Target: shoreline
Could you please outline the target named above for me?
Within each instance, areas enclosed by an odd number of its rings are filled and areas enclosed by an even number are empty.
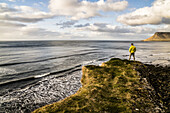
[[[65,99],[49,105],[47,105],[36,110],[32,113],[45,112],[84,112],[97,112],[101,111],[106,112],[118,112],[116,111],[125,112],[135,112],[139,111],[162,112],[168,111],[167,104],[167,100],[168,96],[166,93],[166,89],[168,82],[165,78],[168,77],[168,72],[170,71],[168,67],[157,67],[153,65],[144,64],[140,62],[136,61],[135,62],[126,60],[122,60],[117,58],[114,58],[104,63],[100,66],[89,65],[82,68],[83,73],[81,81],[83,87],[82,87],[74,94],[70,96],[65,98]],[[162,72],[162,77],[156,76]],[[162,83],[156,83],[159,81]],[[140,101],[135,102],[139,99]],[[164,74],[164,70],[166,71]]]

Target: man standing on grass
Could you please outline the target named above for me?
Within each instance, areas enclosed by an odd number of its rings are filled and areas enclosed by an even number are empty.
[[[136,48],[133,43],[131,43],[131,47],[129,49],[130,54],[129,59],[130,61],[131,57],[132,55],[135,62],[135,56]]]

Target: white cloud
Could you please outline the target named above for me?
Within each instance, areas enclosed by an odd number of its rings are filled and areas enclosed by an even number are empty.
[[[27,6],[18,6],[12,7],[12,8],[7,5],[9,4],[4,3],[0,3],[0,20],[4,20],[13,21],[33,23],[34,22],[41,21],[41,20],[54,17],[54,15],[50,13],[47,13],[31,7]]]
[[[146,7],[138,9],[136,11],[122,15],[117,18],[117,21],[123,23],[123,24],[132,25],[132,26],[135,25],[154,24],[152,25],[157,24],[170,24],[170,0],[156,0],[151,7]]]
[[[32,25],[27,26],[23,24],[7,22],[1,22],[0,20],[0,33],[1,35],[0,40],[43,40],[58,39],[61,37],[58,37],[63,35],[60,35],[60,33],[54,31],[50,31],[42,28],[34,27],[36,26],[30,26]]]
[[[40,8],[41,10],[41,8],[46,6],[46,4],[42,2],[38,2],[40,3],[34,3],[33,5],[36,7]]]
[[[16,2],[16,0],[7,0],[11,2]]]
[[[4,8],[8,6],[8,4],[4,3],[0,3],[0,7]]]
[[[0,21],[0,33],[1,35],[0,40],[45,40],[72,39],[74,40],[79,39],[79,40],[83,39],[87,40],[88,39],[97,40],[95,39],[99,40],[110,39],[108,40],[114,39],[125,40],[123,39],[130,40],[141,40],[149,37],[152,36],[156,29],[142,26],[132,26],[134,27],[126,26],[118,26],[112,25],[105,23],[83,24],[78,25],[78,27],[73,28],[68,31],[59,32],[55,31],[47,30],[43,28],[39,28],[36,24],[30,25],[25,25],[20,23],[16,23],[5,21],[7,22]],[[170,30],[169,24],[164,26],[161,26],[159,30],[157,31],[165,31],[169,29]]]
[[[52,38],[56,37],[61,33],[46,30],[46,29],[39,28],[28,26],[27,27],[23,27],[22,26],[21,31],[24,35],[34,37],[43,39],[45,38],[49,39],[47,38]]]
[[[7,0],[5,1],[14,2],[19,1],[24,2],[26,0]]]
[[[87,38],[87,39],[98,40],[142,40],[147,38],[153,35],[157,30],[156,28],[152,28],[144,26],[121,26],[113,25],[106,23],[98,23],[90,24],[89,26],[88,22],[86,26],[86,24],[81,25],[77,27],[75,25],[76,32],[78,32],[85,35],[83,36]],[[163,27],[162,30],[164,29]]]
[[[78,0],[50,0],[49,5],[50,12],[45,12],[38,9],[27,6],[15,6],[8,4],[4,3],[0,3],[0,33],[1,35],[0,40],[39,40],[62,39],[96,39],[100,40],[117,38],[120,39],[129,39],[147,38],[157,31],[166,31],[170,30],[168,23],[170,23],[169,14],[168,6],[164,7],[166,11],[165,13],[163,9],[161,9],[165,1],[158,0],[154,2],[152,7],[147,7],[139,9],[129,14],[124,15],[120,16],[121,20],[120,22],[130,25],[153,24],[166,23],[166,26],[162,25],[158,28],[151,26],[154,28],[149,28],[150,26],[146,27],[147,26],[128,26],[124,25],[124,26],[111,25],[107,23],[98,23],[90,24],[92,21],[90,22],[87,20],[83,20],[77,21],[83,18],[88,18],[96,16],[100,16],[102,13],[100,12],[116,11],[120,11],[126,8],[129,2],[125,1],[111,0],[103,1],[105,0],[100,0],[96,2],[92,2],[85,0],[82,1]],[[45,21],[42,20],[62,15],[60,16],[68,16],[73,20],[60,19]],[[70,28],[65,30],[59,29],[56,25],[62,28]],[[161,8],[156,9],[159,5]],[[39,21],[43,22],[38,23],[34,23]],[[60,20],[63,21],[56,22]]]
[[[162,25],[164,26],[161,26],[158,28],[158,32],[169,32],[170,30],[170,25]]]
[[[84,31],[84,30],[86,31],[99,32],[113,34],[124,34],[128,33],[127,34],[131,33],[136,34],[151,34],[155,32],[155,29],[146,27],[142,27],[138,26],[134,27],[136,26],[132,27],[126,26],[121,26],[111,25],[104,23],[93,23],[95,24],[91,24],[87,26],[83,26],[78,28],[78,30]]]
[[[21,22],[26,22],[31,23],[41,21],[41,20],[51,18],[57,16],[67,16],[71,18],[73,20],[78,20],[84,18],[88,18],[96,16],[101,16],[100,11],[108,12],[109,11],[119,11],[123,10],[127,7],[128,3],[127,1],[119,1],[115,2],[115,0],[111,0],[103,1],[105,0],[100,0],[96,2],[92,2],[84,0],[83,1],[75,0],[50,0],[49,5],[50,12],[45,12],[38,10],[38,9],[27,6],[19,6],[11,7],[12,5],[9,6],[8,4],[4,3],[0,3],[0,20],[16,21]],[[43,4],[41,1],[40,4]]]
[[[78,0],[50,0],[49,8],[51,11],[53,13],[57,15],[69,16],[74,20],[78,20],[84,18],[88,18],[96,16],[100,16],[100,11],[108,12],[109,11],[121,11],[125,9],[128,5],[128,2],[126,1],[119,1],[115,2],[115,0],[109,0],[103,1],[105,0],[100,0],[96,2],[92,2],[85,0],[82,1]]]
[[[0,21],[0,26],[3,27],[15,27],[13,28],[18,27],[22,27],[26,26],[26,25],[19,23],[15,23],[3,21]]]
[[[17,9],[11,8],[9,8],[8,4],[4,3],[0,3],[0,13],[13,12],[17,11],[15,10]]]

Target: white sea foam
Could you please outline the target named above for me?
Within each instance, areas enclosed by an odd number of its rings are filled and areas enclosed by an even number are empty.
[[[85,61],[83,62],[83,66],[88,65],[94,64],[93,63],[97,60],[93,60],[89,61]]]
[[[51,73],[45,73],[43,74],[42,74],[34,76],[34,78],[39,78],[49,75]]]

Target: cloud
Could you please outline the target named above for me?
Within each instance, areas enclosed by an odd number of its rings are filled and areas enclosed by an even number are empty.
[[[24,2],[26,0],[7,0],[5,1],[14,2],[19,1]]]
[[[8,5],[9,4],[4,3],[0,3],[0,13],[10,12],[14,12],[17,11],[17,10],[13,8],[9,8]]]
[[[80,28],[90,26],[90,24],[88,23],[84,24],[85,25],[82,24],[76,25],[73,27]]]
[[[26,25],[19,23],[14,23],[10,22],[0,21],[0,26],[3,27],[15,27],[13,28],[18,27],[22,27],[26,26]]]
[[[54,15],[50,13],[43,12],[37,9],[27,6],[16,6],[12,8],[7,5],[9,4],[4,3],[0,3],[0,20],[5,20],[12,21],[23,22],[32,23],[36,22],[41,21],[44,19],[46,19],[54,17]]]
[[[84,37],[88,37],[88,39],[96,40],[94,39],[101,40],[142,40],[147,38],[151,36],[157,31],[167,31],[168,26],[164,27],[162,25],[161,29],[146,27],[148,26],[129,26],[123,25],[125,26],[112,25],[108,23],[93,23],[95,24],[91,24],[88,26],[75,28],[79,33],[84,34]]]
[[[105,0],[100,0],[96,2],[94,2],[83,0],[84,1],[76,0],[50,0],[49,5],[50,12],[46,12],[38,10],[38,9],[27,6],[15,6],[9,5],[5,3],[0,3],[0,20],[4,20],[22,22],[29,23],[33,23],[58,16],[67,16],[69,17],[73,20],[78,20],[84,18],[88,18],[97,16],[101,16],[101,12],[117,11],[121,11],[123,10],[127,7],[128,3],[127,1],[119,1],[115,2],[115,0],[109,0],[103,1]],[[39,3],[43,4],[42,2]]]
[[[42,2],[40,2],[32,4],[34,5],[34,7],[41,9],[44,7],[46,7],[46,4]]]
[[[167,25],[159,26],[158,31],[159,32],[169,32],[170,30],[170,25],[166,24]]]
[[[78,0],[50,0],[49,5],[50,6],[48,6],[52,13],[56,14],[57,15],[67,16],[71,17],[72,20],[76,20],[93,17],[96,16],[101,16],[100,11],[108,12],[109,11],[121,11],[125,9],[128,5],[128,2],[126,1],[119,1],[115,2],[115,0],[109,0],[103,1],[105,0],[100,0],[96,2],[92,2],[85,0],[82,1]]]
[[[43,28],[39,28],[34,25],[26,25],[19,23],[7,22],[9,21],[4,22],[0,21],[0,33],[1,35],[0,40],[45,40],[72,39],[79,40],[83,39],[85,40],[90,39],[94,40],[115,39],[123,40],[124,39],[128,40],[132,39],[141,40],[150,37],[157,29],[145,27],[143,26],[118,26],[112,25],[105,23],[100,23],[88,24],[90,23],[84,24],[78,24],[83,26],[77,27],[76,27],[68,31],[59,32],[47,30]],[[168,25],[164,25],[166,26],[162,26],[158,31],[166,31],[170,30],[170,26]]]
[[[170,0],[156,0],[151,7],[146,7],[138,9],[136,11],[122,15],[117,18],[117,21],[127,25],[133,25],[131,26],[140,25],[151,24],[155,25],[160,24],[170,24]]]
[[[46,30],[46,29],[35,27],[36,26],[27,25],[19,23],[15,23],[6,21],[7,22],[1,21],[0,22],[0,33],[1,35],[0,40],[37,40],[37,39],[41,40],[58,39],[57,37],[60,36],[62,36],[59,32]]]
[[[61,26],[60,28],[68,28],[73,27],[71,26],[78,22],[79,21],[73,20],[69,21],[68,21],[60,23],[56,23],[56,25]]]
[[[102,33],[117,34],[127,34],[131,33],[136,34],[149,34],[149,33],[151,34],[155,32],[155,29],[151,28],[136,26],[137,27],[133,26],[135,27],[123,26],[117,26],[104,23],[93,23],[95,24],[91,24],[88,26],[80,28],[78,28],[78,30],[85,31],[89,31]]]
[[[49,31],[45,29],[32,27],[26,26],[28,27],[23,27],[21,30],[22,33],[27,36],[30,36],[43,39],[46,38],[53,38],[58,36],[59,34],[60,36],[60,33],[52,31]]]
[[[11,2],[16,2],[16,0],[7,0]]]

